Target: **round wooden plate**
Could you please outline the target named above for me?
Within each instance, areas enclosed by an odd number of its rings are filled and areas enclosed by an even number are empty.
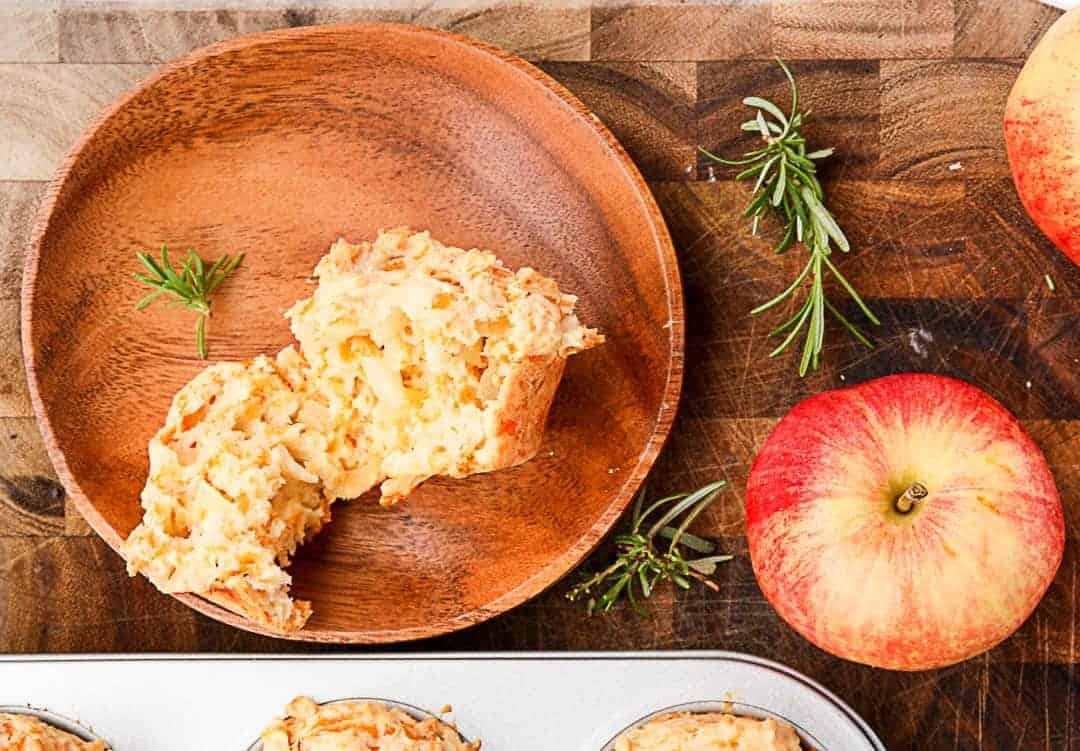
[[[432,636],[479,623],[535,595],[573,569],[617,520],[653,462],[671,424],[681,385],[683,333],[681,290],[673,247],[657,208],[637,170],[608,131],[567,90],[519,58],[459,36],[407,26],[365,25],[297,29],[242,37],[199,51],[167,67],[111,108],[75,146],[46,196],[25,274],[22,304],[23,348],[33,402],[54,464],[73,501],[97,532],[115,549],[142,517],[138,498],[147,470],[146,444],[162,421],[175,392],[206,365],[194,357],[193,314],[159,307],[136,313],[134,303],[147,291],[132,279],[138,249],[197,249],[205,258],[245,251],[244,266],[220,289],[208,331],[211,359],[238,360],[276,351],[291,341],[283,310],[311,290],[308,277],[316,261],[340,234],[357,242],[399,224],[428,230],[447,244],[491,249],[512,267],[532,265],[580,297],[581,318],[607,335],[607,344],[570,359],[539,456],[521,467],[459,481],[433,480],[396,509],[383,509],[367,498],[336,504],[332,524],[301,552],[292,567],[295,597],[313,600],[315,614],[297,639],[333,642],[388,642]],[[187,604],[219,620],[255,631],[248,622],[196,596],[180,596]]]

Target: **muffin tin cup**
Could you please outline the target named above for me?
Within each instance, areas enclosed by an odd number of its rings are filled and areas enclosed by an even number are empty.
[[[764,708],[736,701],[716,700],[684,703],[660,709],[641,718],[623,729],[604,745],[601,751],[614,751],[617,741],[622,735],[655,719],[673,713],[708,714],[718,713],[762,720],[771,719],[787,724],[794,729],[800,740],[804,751],[826,751],[824,745],[807,731],[791,719]]]
[[[419,721],[432,718],[451,726],[457,733],[459,738],[466,744],[472,742],[463,735],[452,724],[447,722],[437,714],[407,703],[383,698],[369,697],[355,697],[353,698],[343,698],[319,702],[320,706],[330,705],[351,702],[376,703],[401,710],[415,719]],[[258,739],[249,746],[246,751],[262,751],[262,739]],[[273,719],[268,717],[268,723]]]
[[[107,747],[112,748],[107,740],[97,735],[78,722],[72,719],[48,710],[27,705],[0,705],[0,713],[32,716],[60,730],[70,734],[86,742],[103,741]]]

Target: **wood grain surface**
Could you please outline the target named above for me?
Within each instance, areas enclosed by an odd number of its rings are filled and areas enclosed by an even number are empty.
[[[999,125],[1011,77],[1057,12],[1031,0],[876,0],[805,3],[660,4],[644,8],[604,2],[594,8],[544,9],[500,41],[537,50],[529,55],[594,109],[642,166],[672,232],[684,277],[688,324],[686,383],[676,426],[649,482],[658,490],[681,489],[725,476],[733,488],[703,519],[700,530],[737,557],[719,570],[720,591],[660,592],[650,603],[648,620],[626,612],[591,620],[564,599],[565,583],[483,626],[406,649],[736,649],[780,660],[824,682],[864,715],[892,749],[1077,751],[1080,747],[1080,556],[1080,272],[1040,236],[1024,213],[1005,168]],[[758,590],[746,555],[741,494],[750,460],[780,415],[810,393],[883,374],[917,369],[958,376],[986,389],[1019,416],[1049,458],[1065,505],[1068,538],[1064,563],[1043,604],[1015,636],[988,654],[949,669],[923,674],[890,673],[835,660],[805,642],[776,618]],[[26,404],[23,374],[12,368],[0,375],[0,474],[26,492],[0,488],[0,650],[18,652],[166,650],[295,651],[300,647],[221,626],[126,576],[120,558],[82,525],[70,505],[59,514],[49,496],[57,487]],[[800,381],[789,359],[768,360],[767,321],[750,319],[746,311],[790,279],[798,258],[772,258],[766,239],[752,240],[737,215],[748,189],[692,160],[696,142],[731,150],[739,113],[730,97],[781,89],[768,59],[777,50],[788,54],[819,119],[813,138],[840,149],[826,173],[826,188],[855,249],[842,266],[883,317],[872,353],[830,335],[823,370]],[[158,53],[118,59],[116,40],[64,31],[76,24],[108,24],[113,9],[57,6],[54,20],[0,10],[7,35],[14,20],[53,30],[33,43],[5,48],[0,80],[0,299],[13,300],[41,187],[92,113],[91,106],[125,69],[151,70]],[[146,11],[128,11],[132,35],[168,35],[169,56],[211,40],[181,19],[164,32]],[[274,27],[322,21],[323,8],[224,10],[211,15],[240,34],[244,14],[264,13]],[[496,33],[514,20],[517,7],[474,8],[473,28]],[[578,57],[567,61],[561,40],[572,40]],[[16,326],[11,305],[6,310],[1,332]]]

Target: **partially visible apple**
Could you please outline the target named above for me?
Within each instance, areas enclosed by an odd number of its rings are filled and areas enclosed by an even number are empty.
[[[1075,262],[1080,264],[1080,7],[1062,16],[1046,33],[1027,61],[1013,87],[1007,102],[1005,116],[1005,133],[1008,156],[1018,192],[1029,215],[1048,237]]]
[[[1059,495],[1043,454],[1013,416],[989,395],[961,381],[927,374],[905,374],[813,396],[790,411],[770,434],[752,466],[745,495],[750,555],[758,582],[771,604],[787,622],[810,641],[840,657],[875,666],[901,670],[923,670],[952,664],[987,650],[1014,632],[1031,613],[1052,581],[1064,553],[1064,519]]]

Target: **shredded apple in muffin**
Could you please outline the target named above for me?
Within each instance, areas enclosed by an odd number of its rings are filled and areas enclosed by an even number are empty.
[[[425,234],[396,229],[358,246],[339,239],[315,267],[316,289],[286,313],[298,346],[244,363],[218,363],[204,370],[176,394],[164,424],[149,444],[150,470],[141,498],[145,516],[124,544],[130,574],[144,572],[161,591],[199,593],[270,630],[287,634],[302,627],[312,612],[309,603],[290,599],[291,578],[285,569],[297,547],[317,533],[330,519],[330,504],[339,498],[355,498],[381,484],[382,504],[396,504],[432,475],[461,477],[520,464],[535,455],[567,356],[604,341],[595,330],[584,327],[573,312],[576,298],[561,292],[555,282],[531,269],[509,270],[490,252],[447,247]]]
[[[103,741],[84,741],[47,723],[42,720],[30,715],[0,713],[0,751],[109,751]]]
[[[284,717],[274,721],[262,732],[262,751],[478,751],[480,743],[466,743],[454,727],[434,717],[418,720],[400,709],[376,702],[345,701],[319,705],[307,697],[298,697],[287,705]]]
[[[658,717],[623,734],[616,742],[615,751],[800,751],[800,740],[790,725],[771,719],[757,719],[721,713],[673,713]]]

